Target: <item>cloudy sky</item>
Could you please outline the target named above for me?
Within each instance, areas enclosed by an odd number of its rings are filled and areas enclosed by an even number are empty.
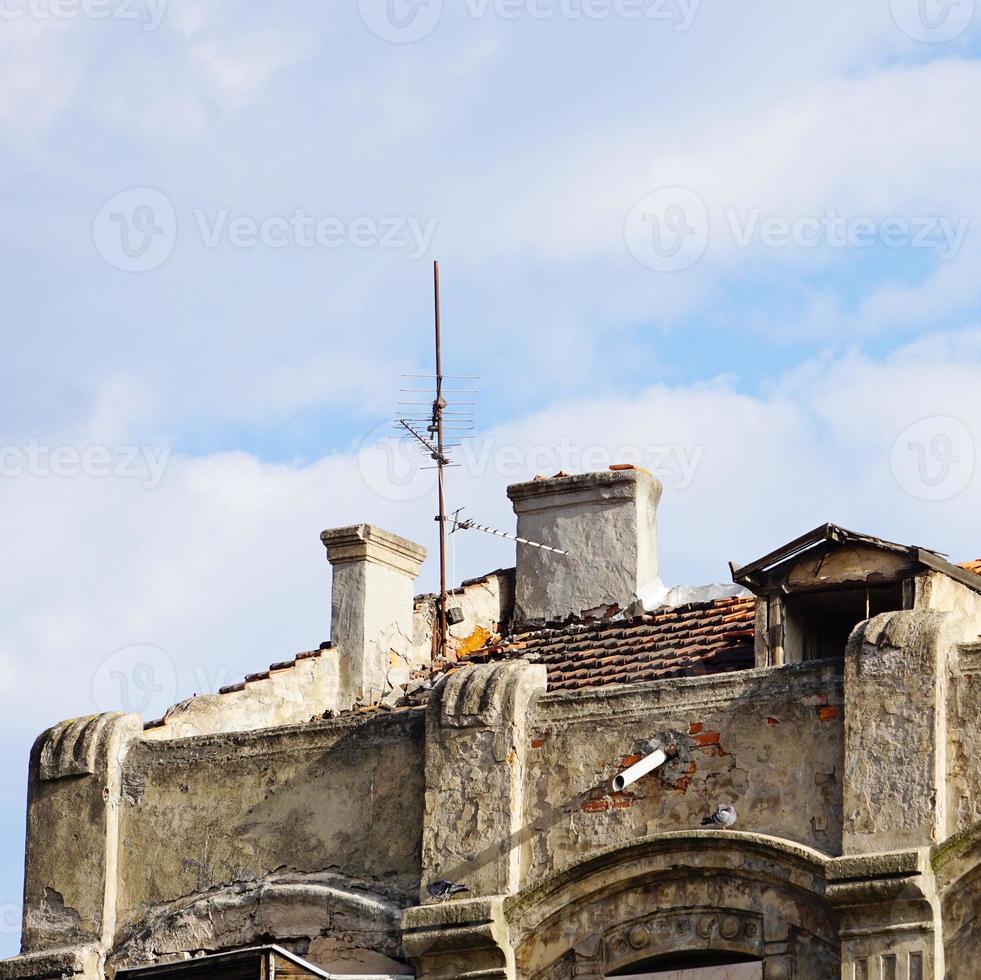
[[[782,0],[297,0],[287,5],[224,0],[1,0],[0,5],[0,196],[3,200],[0,410],[0,712],[5,738],[0,785],[0,955],[17,951],[27,753],[36,734],[60,719],[120,708],[156,715],[172,700],[228,683],[329,637],[329,573],[318,534],[325,527],[368,521],[433,545],[431,476],[385,436],[407,374],[431,372],[431,260],[442,260],[447,371],[478,376],[478,437],[458,452],[449,501],[491,525],[511,527],[506,484],[541,473],[598,469],[620,460],[649,466],[666,484],[660,515],[662,574],[668,584],[725,580],[727,560],[748,561],[825,520],[969,559],[981,555],[976,449],[981,427],[981,16],[972,0],[881,0],[792,4]],[[459,534],[452,563],[458,579],[513,562],[507,543]],[[435,581],[430,560],[419,591]]]

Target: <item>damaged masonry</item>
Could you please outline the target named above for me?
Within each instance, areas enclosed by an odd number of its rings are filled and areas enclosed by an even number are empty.
[[[159,721],[119,714],[67,721],[40,735],[31,754],[22,955],[0,964],[0,980],[350,976],[531,980],[586,980],[655,973],[683,965],[698,977],[744,976],[781,980],[971,980],[981,945],[981,565],[952,565],[939,555],[826,525],[753,563],[732,567],[733,586],[709,592],[664,590],[658,579],[657,514],[662,485],[643,469],[622,468],[511,486],[518,535],[568,554],[517,544],[515,567],[465,583],[450,594],[453,615],[445,657],[434,662],[435,598],[413,596],[425,549],[369,524],[326,531],[322,537],[333,574],[331,641],[221,691],[177,704]],[[711,825],[701,823],[723,804],[739,816]]]

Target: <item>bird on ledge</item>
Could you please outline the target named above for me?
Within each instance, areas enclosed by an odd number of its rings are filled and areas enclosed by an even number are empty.
[[[735,824],[737,817],[735,809],[730,804],[723,804],[718,807],[713,814],[702,819],[701,824],[704,827],[714,829],[727,829],[731,827]]]

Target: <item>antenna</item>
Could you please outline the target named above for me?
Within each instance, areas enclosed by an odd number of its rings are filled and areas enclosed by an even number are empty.
[[[447,452],[460,443],[446,443],[447,434],[455,439],[470,438],[476,426],[472,410],[473,402],[448,402],[446,395],[474,394],[475,388],[445,386],[446,381],[460,382],[477,381],[473,376],[448,376],[443,374],[440,266],[437,260],[434,265],[435,349],[435,393],[432,401],[401,401],[400,406],[415,408],[393,422],[401,438],[412,440],[435,464],[438,475],[438,511],[435,519],[439,526],[439,569],[440,585],[435,628],[436,660],[445,660],[448,641],[446,507],[445,470],[455,466]],[[400,389],[409,394],[429,394],[431,389],[419,386],[420,380],[432,380],[432,375],[403,375],[416,385]],[[431,408],[429,414],[423,414],[423,406]],[[462,407],[463,411],[449,410],[452,404],[453,408]]]
[[[437,452],[435,456],[438,469],[438,501],[440,588],[438,612],[438,656],[441,661],[445,658],[448,637],[446,571],[445,469],[447,464],[444,442],[444,414],[447,404],[443,396],[442,356],[441,343],[441,308],[440,267],[437,259],[434,264],[435,345],[436,395],[433,405],[433,424],[429,430],[435,429]]]
[[[451,533],[455,533],[459,530],[468,530],[475,529],[496,536],[514,541],[535,548],[565,556],[569,556],[569,552],[521,537],[514,534],[479,524],[470,519],[459,521],[458,516],[463,508],[456,510],[451,520],[453,525]]]

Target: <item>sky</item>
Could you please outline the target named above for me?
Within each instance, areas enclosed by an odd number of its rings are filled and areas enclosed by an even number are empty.
[[[587,471],[626,461],[650,468],[665,485],[659,516],[661,574],[667,585],[726,581],[728,560],[746,563],[826,520],[963,559],[981,557],[978,450],[981,422],[981,15],[976,0],[880,0],[791,4],[783,0],[300,0],[276,5],[240,0],[0,0],[0,169],[2,298],[0,388],[0,721],[6,744],[0,760],[0,956],[18,951],[27,757],[34,737],[58,720],[120,709],[157,717],[173,700],[214,690],[329,638],[330,572],[318,534],[325,528],[368,521],[434,548],[432,472],[390,436],[390,423],[432,370],[432,260],[442,263],[445,370],[476,391],[476,436],[457,449],[448,503],[487,525],[514,528],[505,487],[538,474]],[[514,563],[509,543],[470,531],[452,536],[455,581]],[[432,556],[417,584],[421,593],[436,583]]]

